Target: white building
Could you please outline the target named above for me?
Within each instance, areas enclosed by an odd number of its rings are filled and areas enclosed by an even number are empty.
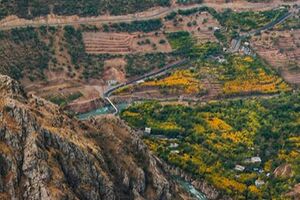
[[[144,132],[147,134],[151,134],[151,128],[147,127],[146,127]]]
[[[255,183],[256,186],[259,187],[263,186],[265,183],[263,180],[256,180]]]
[[[250,161],[252,162],[250,163],[261,163],[262,161],[260,157],[252,157]]]
[[[237,171],[243,172],[245,169],[245,167],[240,165],[236,165],[234,169]]]
[[[172,148],[177,148],[179,145],[176,143],[171,143],[169,147]]]
[[[179,154],[181,152],[178,150],[173,150],[169,153],[174,154]]]
[[[142,80],[140,80],[135,83],[139,84],[144,83],[146,81]]]
[[[115,80],[108,80],[107,83],[109,86],[112,86],[117,84],[118,82]]]

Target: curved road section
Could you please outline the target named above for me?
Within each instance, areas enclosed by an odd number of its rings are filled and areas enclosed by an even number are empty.
[[[172,12],[176,12],[179,10],[187,10],[192,9],[198,7],[211,7],[219,10],[221,9],[230,8],[234,5],[230,3],[221,4],[209,3],[203,3],[201,4],[196,4],[188,6],[184,6],[162,7],[152,10],[145,11],[140,13],[124,15],[114,16],[102,16],[88,17],[68,16],[68,17],[52,15],[45,16],[33,19],[34,20],[28,20],[20,18],[11,18],[9,17],[0,21],[0,30],[7,30],[15,28],[20,28],[30,26],[35,27],[44,26],[42,25],[51,26],[59,26],[84,24],[107,23],[111,23],[128,22],[146,20],[164,17]],[[276,3],[271,3],[267,5],[255,3],[248,3],[242,8],[238,5],[239,9],[245,9],[245,8],[257,10],[264,9],[272,9],[277,7],[281,5],[291,5],[298,4],[299,0],[296,0],[296,2],[281,2],[280,4]]]
[[[264,26],[258,29],[251,31],[247,33],[242,34],[236,38],[232,40],[231,45],[230,52],[237,52],[239,49],[240,48],[242,39],[247,37],[255,35],[273,28],[275,26],[282,23],[291,17],[295,16],[299,10],[299,6],[297,6],[297,8],[290,12],[288,12],[281,17],[276,20],[271,22]]]
[[[115,110],[114,115],[116,115],[119,111],[118,109],[110,99],[109,97],[111,96],[113,92],[123,87],[131,85],[136,84],[141,81],[144,81],[150,78],[153,78],[159,75],[161,75],[169,71],[170,69],[175,68],[179,66],[187,64],[191,60],[187,59],[186,59],[167,65],[160,69],[159,70],[148,73],[128,82],[117,85],[111,88],[104,92],[103,96],[110,104],[114,109]]]

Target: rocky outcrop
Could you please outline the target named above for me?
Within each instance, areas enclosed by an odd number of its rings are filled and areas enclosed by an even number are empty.
[[[137,135],[120,120],[112,116],[86,122],[82,122],[64,114],[58,107],[42,99],[27,97],[18,83],[6,76],[0,76],[0,199],[50,200],[57,199],[84,199],[91,200],[106,199],[110,200],[119,199],[181,199],[182,191],[178,191],[177,186],[166,174],[156,160],[150,153]]]
[[[72,111],[76,113],[85,113],[96,109],[100,107],[105,105],[104,99],[100,98],[90,100],[81,102],[74,102],[68,105],[67,105],[65,109],[68,110]]]
[[[171,166],[164,162],[161,162],[163,167],[170,175],[182,178],[184,180],[189,182],[198,190],[205,194],[205,196],[209,199],[213,199],[211,200],[217,199],[221,199],[221,195],[219,191],[214,187],[208,183],[204,180],[202,180],[198,179],[191,175],[187,173],[181,169],[180,168]]]

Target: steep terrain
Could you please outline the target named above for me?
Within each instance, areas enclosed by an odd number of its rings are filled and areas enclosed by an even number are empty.
[[[42,99],[31,97],[27,97],[18,83],[7,76],[0,76],[0,199],[111,199],[182,199],[177,186],[161,169],[159,160],[150,154],[146,147],[136,134],[132,131],[119,119],[112,117],[107,117],[87,123],[79,121],[62,113],[58,107]]]

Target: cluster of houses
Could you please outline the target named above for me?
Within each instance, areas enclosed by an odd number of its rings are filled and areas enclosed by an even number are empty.
[[[262,161],[260,157],[259,156],[255,156],[245,160],[244,163],[249,164],[260,164]],[[179,144],[175,142],[173,142],[169,144],[169,149],[171,149],[170,153],[172,154],[176,154],[180,153],[180,151],[176,149],[179,147]],[[237,164],[234,169],[236,171],[240,172],[244,172],[246,168],[245,166]],[[263,180],[258,179],[255,181],[255,185],[258,187],[262,187],[265,183]],[[152,129],[149,127],[145,127],[144,133],[148,135],[150,135]],[[253,168],[253,171],[255,171],[259,173],[263,173],[264,171],[263,169],[255,168]],[[270,173],[268,173],[267,176],[270,176]]]
[[[256,156],[257,157],[252,157],[248,159],[245,160],[244,163],[253,164],[260,164],[262,161],[260,157]],[[243,172],[246,168],[245,166],[236,164],[234,170],[235,170],[239,172]],[[262,180],[258,179],[255,181],[255,185],[258,187],[261,187],[266,183]],[[260,173],[263,173],[264,171],[263,169],[255,168],[253,168],[253,171]],[[270,176],[270,173],[268,173],[267,176]]]

